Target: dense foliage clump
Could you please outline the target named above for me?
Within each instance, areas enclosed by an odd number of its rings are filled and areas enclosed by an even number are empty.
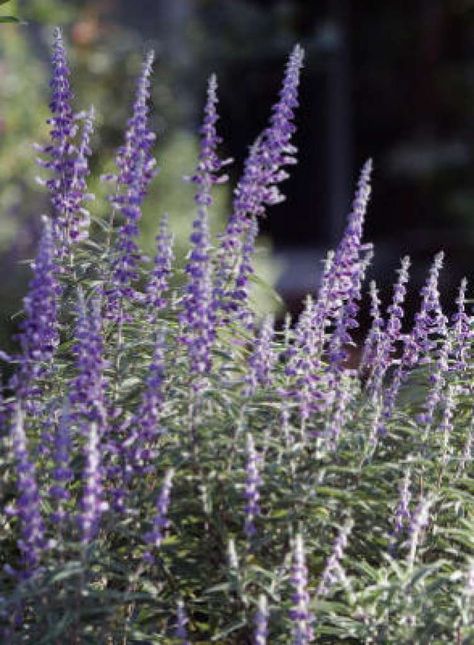
[[[197,165],[189,179],[196,187],[196,210],[185,271],[177,276],[167,216],[160,221],[153,266],[143,257],[137,240],[143,200],[156,171],[153,151],[155,136],[149,126],[149,97],[153,55],[146,57],[123,144],[116,155],[116,173],[103,178],[110,183],[110,218],[106,221],[91,218],[87,182],[94,113],[74,113],[66,53],[59,30],[54,41],[50,143],[38,147],[51,200],[19,329],[19,355],[2,357],[15,365],[2,402],[0,624],[4,643],[306,643],[315,642],[416,643],[470,643],[474,638],[474,485],[472,465],[473,325],[463,280],[452,319],[443,313],[437,284],[444,257],[438,253],[421,292],[420,308],[411,327],[403,319],[409,279],[410,258],[403,258],[391,302],[384,313],[375,283],[370,283],[372,325],[355,368],[349,358],[373,247],[364,241],[363,226],[370,193],[371,160],[363,166],[346,229],[336,250],[327,254],[318,294],[308,297],[298,319],[277,329],[271,316],[258,320],[251,303],[252,262],[260,217],[283,198],[279,188],[295,158],[293,119],[304,52],[297,46],[291,53],[277,102],[267,126],[251,147],[224,232],[213,240],[208,221],[213,185],[227,181],[223,168],[232,160],[219,158],[217,81],[210,76]]]

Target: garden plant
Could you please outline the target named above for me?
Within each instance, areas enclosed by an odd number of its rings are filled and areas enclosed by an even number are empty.
[[[474,484],[472,463],[473,327],[465,279],[460,285],[452,317],[443,312],[438,284],[444,258],[437,252],[422,289],[413,322],[405,314],[411,260],[405,256],[395,277],[391,300],[383,308],[375,282],[365,283],[374,249],[364,238],[364,221],[369,201],[372,161],[364,163],[341,243],[326,255],[318,292],[307,296],[301,314],[278,327],[271,316],[257,317],[252,303],[253,261],[260,219],[284,197],[279,190],[298,154],[292,142],[303,51],[298,44],[290,54],[279,95],[266,127],[252,145],[235,190],[226,227],[211,237],[208,220],[214,184],[226,182],[225,167],[233,161],[219,156],[217,81],[209,77],[197,162],[190,161],[190,181],[195,187],[196,212],[184,271],[174,268],[173,239],[166,214],[157,216],[156,258],[145,259],[137,242],[142,204],[157,170],[149,104],[153,53],[145,58],[123,144],[116,153],[116,173],[101,178],[109,184],[109,218],[96,218],[89,211],[89,160],[94,139],[94,111],[75,112],[62,33],[56,30],[52,60],[50,141],[37,146],[42,182],[51,197],[19,324],[17,356],[2,355],[7,373],[1,410],[0,495],[0,631],[3,643],[177,643],[281,644],[332,643],[474,643]],[[351,358],[363,295],[370,293],[371,327],[360,347],[358,365]]]

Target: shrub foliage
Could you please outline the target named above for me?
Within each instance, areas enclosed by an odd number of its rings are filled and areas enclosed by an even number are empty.
[[[18,333],[19,355],[2,357],[14,364],[14,375],[5,386],[2,407],[0,551],[0,620],[3,642],[14,643],[321,643],[469,643],[474,639],[474,487],[472,475],[472,323],[463,280],[452,319],[443,313],[437,284],[444,256],[437,254],[420,295],[420,307],[411,327],[403,318],[411,262],[405,257],[394,281],[392,302],[383,310],[375,283],[370,283],[372,325],[354,367],[352,340],[373,248],[364,241],[363,226],[370,193],[371,161],[364,165],[341,243],[326,259],[318,293],[307,298],[299,318],[276,328],[270,315],[259,321],[253,311],[250,287],[255,278],[252,267],[259,217],[284,198],[279,189],[297,155],[291,139],[303,51],[297,45],[288,60],[281,91],[266,128],[252,145],[236,190],[226,228],[214,239],[208,232],[213,185],[227,181],[218,147],[217,79],[209,78],[197,167],[188,179],[196,186],[196,208],[185,271],[177,277],[167,216],[160,222],[153,264],[142,256],[137,240],[143,200],[155,173],[154,134],[149,126],[149,98],[153,53],[145,60],[122,147],[116,153],[116,173],[102,179],[110,183],[110,218],[97,220],[88,212],[88,163],[95,114],[73,112],[69,69],[61,32],[55,33],[49,142],[38,147],[44,183],[51,197]]]

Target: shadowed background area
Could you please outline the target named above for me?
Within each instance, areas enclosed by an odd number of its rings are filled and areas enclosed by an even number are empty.
[[[217,72],[225,153],[236,159],[229,172],[236,181],[249,145],[266,123],[279,86],[286,56],[297,40],[307,52],[302,84],[297,140],[300,161],[282,188],[289,199],[271,210],[262,224],[263,239],[258,272],[277,288],[291,310],[298,312],[303,295],[317,286],[322,257],[328,247],[336,244],[342,230],[359,168],[368,156],[374,159],[374,185],[365,238],[376,243],[376,253],[371,275],[379,284],[385,303],[401,256],[409,252],[413,260],[413,292],[418,290],[433,256],[442,246],[448,255],[442,281],[443,300],[449,308],[462,275],[471,277],[474,242],[474,198],[472,141],[474,93],[474,2],[467,0],[416,0],[410,3],[338,0],[172,0],[24,0],[8,5],[26,24],[0,26],[0,240],[1,296],[0,345],[8,349],[28,274],[23,261],[34,254],[41,213],[48,210],[46,194],[36,185],[33,143],[47,138],[48,59],[53,25],[62,25],[69,44],[77,111],[94,103],[100,119],[94,141],[93,171],[95,177],[109,168],[115,148],[120,142],[142,53],[152,47],[158,52],[153,91],[155,127],[159,134],[156,154],[161,172],[148,199],[142,226],[143,247],[150,253],[159,217],[168,211],[183,256],[194,211],[192,189],[180,181],[195,166],[196,136],[208,75]],[[229,212],[230,188],[221,188],[214,213],[213,228],[218,232]],[[105,212],[103,185],[95,178],[90,187],[100,196],[93,208],[97,216]],[[276,305],[271,297],[262,306]]]

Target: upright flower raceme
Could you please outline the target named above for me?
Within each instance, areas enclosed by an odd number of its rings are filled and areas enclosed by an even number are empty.
[[[248,361],[248,369],[245,377],[246,389],[245,387],[246,394],[250,396],[254,394],[259,386],[266,387],[270,384],[271,378],[271,371],[276,361],[277,357],[272,348],[271,344],[274,333],[274,324],[272,316],[267,316],[263,321],[259,334],[255,338],[253,350]]]
[[[177,604],[176,621],[176,626],[174,635],[178,639],[180,639],[181,645],[191,645],[188,636],[187,626],[188,620],[184,604],[182,600],[179,600]]]
[[[97,422],[91,422],[88,426],[88,430],[84,449],[85,465],[83,475],[83,491],[81,503],[81,511],[78,518],[82,544],[88,544],[96,537],[99,527],[102,514],[108,509],[108,504],[104,498],[103,482],[104,476],[101,455],[101,442]]]
[[[331,554],[322,573],[317,592],[318,595],[323,596],[328,593],[332,584],[337,580],[344,581],[345,575],[341,565],[341,561],[348,543],[348,539],[353,527],[353,521],[349,519],[341,529],[334,543]]]
[[[257,231],[256,222],[252,223],[255,218],[264,214],[266,206],[280,203],[284,198],[277,185],[289,176],[283,167],[296,163],[295,157],[296,149],[290,141],[296,129],[293,123],[294,111],[298,104],[297,95],[304,53],[300,46],[296,45],[289,58],[278,102],[274,106],[269,125],[258,138],[251,148],[244,167],[243,175],[236,188],[232,212],[222,239],[219,255],[219,271],[216,291],[222,305],[231,308],[239,308],[246,299],[248,279],[252,269],[249,259],[252,254]],[[244,245],[247,245],[246,254],[242,254]],[[239,276],[239,284],[234,283]]]
[[[306,645],[314,640],[314,635],[312,624],[314,621],[314,617],[309,608],[308,577],[308,572],[305,561],[304,543],[301,534],[298,534],[295,539],[293,551],[293,560],[290,579],[294,592],[292,596],[293,605],[290,611],[290,617],[293,627],[292,645]]]
[[[467,281],[464,277],[461,283],[457,299],[456,298],[457,309],[456,313],[452,316],[452,323],[451,327],[454,337],[454,347],[455,369],[463,370],[467,368],[470,349],[470,341],[474,335],[474,331],[471,330],[471,324],[474,320],[466,313],[466,297]]]
[[[151,563],[155,561],[151,551],[153,549],[159,549],[165,536],[165,531],[169,525],[168,514],[172,485],[174,474],[174,468],[167,471],[159,496],[156,503],[156,511],[151,530],[145,534],[144,539],[149,546],[149,548],[144,555],[145,560]]]
[[[56,28],[54,48],[52,58],[53,76],[51,83],[52,96],[50,104],[51,116],[48,120],[51,141],[48,145],[36,146],[37,150],[46,156],[38,160],[39,165],[52,172],[52,176],[46,180],[38,179],[49,188],[53,210],[53,233],[57,243],[56,248],[58,255],[64,255],[69,245],[88,236],[89,214],[84,204],[94,197],[87,191],[86,178],[89,173],[88,158],[91,153],[89,144],[92,131],[94,114],[92,109],[86,114],[74,114],[71,103],[73,97],[69,79],[70,73],[61,30]],[[77,123],[83,116],[84,122],[79,144],[75,143],[78,127]]]
[[[406,367],[413,367],[418,360],[425,362],[430,359],[432,353],[436,348],[438,338],[443,338],[447,332],[447,318],[442,311],[438,284],[439,280],[439,275],[443,265],[444,253],[440,252],[435,257],[426,282],[421,291],[422,297],[422,302],[420,310],[415,316],[415,324],[406,341],[405,353],[403,359]]]
[[[269,616],[267,600],[265,594],[260,594],[256,614],[255,612],[254,622],[253,645],[266,645],[268,633],[268,614]]]
[[[246,453],[246,465],[245,470],[246,474],[245,489],[245,497],[246,501],[244,530],[248,539],[252,538],[256,533],[255,520],[260,512],[259,499],[260,501],[260,487],[262,482],[259,470],[259,464],[260,458],[256,451],[253,438],[251,434],[247,432]]]
[[[47,365],[53,357],[59,342],[58,303],[61,290],[57,277],[57,267],[55,259],[55,245],[50,220],[43,218],[43,231],[35,261],[32,265],[33,277],[29,284],[28,293],[23,302],[25,317],[20,325],[19,341],[22,353],[20,372],[14,379],[18,397],[24,399],[31,397],[34,379],[44,373]]]
[[[161,220],[159,233],[156,239],[156,253],[154,263],[146,289],[146,304],[149,309],[149,319],[152,323],[156,321],[159,311],[166,306],[166,300],[164,297],[169,285],[169,279],[171,274],[173,258],[173,236],[168,230],[168,217],[165,215]]]
[[[217,112],[217,82],[215,76],[211,76],[208,86],[207,99],[204,111],[204,120],[201,130],[201,146],[198,165],[195,174],[189,179],[197,185],[196,201],[198,209],[197,217],[193,223],[193,231],[191,237],[192,246],[186,267],[188,280],[183,301],[183,310],[180,318],[183,328],[183,341],[187,347],[192,373],[203,374],[209,372],[212,364],[211,351],[214,342],[216,330],[216,316],[213,283],[213,270],[211,256],[208,209],[212,202],[211,190],[213,185],[227,181],[227,176],[218,174],[229,160],[221,161],[217,155],[216,149],[221,140],[216,131],[216,124],[219,118]]]
[[[153,461],[157,454],[156,441],[161,433],[159,425],[164,399],[165,365],[165,345],[164,336],[160,335],[156,341],[153,358],[150,365],[145,387],[139,407],[128,425],[131,431],[129,435],[122,444],[122,450],[124,454],[126,475],[127,479],[134,475],[148,473],[153,467]]]
[[[68,489],[68,483],[73,479],[73,471],[71,467],[71,450],[72,444],[70,430],[71,419],[67,402],[61,415],[54,438],[54,448],[53,452],[54,466],[51,474],[55,483],[49,488],[49,493],[55,502],[55,509],[51,515],[53,522],[61,522],[65,520],[67,516],[64,506],[66,501],[70,499],[71,495]]]
[[[88,304],[85,300],[84,295],[80,292],[74,345],[73,350],[76,366],[76,376],[71,380],[69,396],[73,418],[77,419],[79,424],[84,427],[84,431],[88,433],[88,423],[93,422],[97,424],[99,434],[104,431],[106,419],[106,405],[105,392],[106,384],[104,373],[107,364],[104,358],[104,352],[102,328],[101,302],[99,296],[93,296]]]
[[[40,508],[40,497],[37,484],[35,467],[28,452],[27,441],[24,426],[23,412],[19,406],[15,410],[12,428],[12,438],[13,452],[16,463],[16,472],[17,476],[16,485],[18,493],[15,511],[19,518],[21,527],[21,536],[17,543],[20,551],[24,571],[22,575],[29,577],[34,573],[40,562],[41,554],[47,545],[45,537],[45,528]]]
[[[115,194],[110,197],[114,214],[117,210],[122,218],[123,222],[118,231],[112,255],[110,282],[106,290],[107,302],[107,317],[119,323],[127,318],[124,309],[126,301],[137,297],[133,284],[138,278],[138,266],[141,256],[137,241],[139,231],[138,224],[141,218],[142,206],[149,184],[156,173],[155,167],[156,162],[152,154],[152,149],[156,136],[148,127],[149,116],[150,78],[155,53],[150,52],[145,61],[138,83],[133,113],[127,124],[124,145],[119,148],[116,158],[117,174],[105,176],[105,179],[113,181],[115,185]]]

